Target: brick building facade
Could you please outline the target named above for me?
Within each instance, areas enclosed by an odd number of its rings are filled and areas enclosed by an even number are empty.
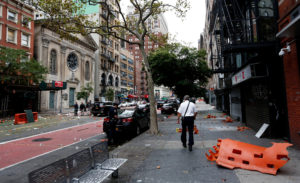
[[[300,148],[300,64],[299,59],[300,43],[299,39],[300,33],[299,29],[300,27],[300,1],[294,0],[278,0],[279,6],[279,18],[278,23],[279,31],[276,37],[280,38],[281,44],[282,49],[280,55],[282,55],[282,59],[284,67],[285,83],[286,87],[286,95],[288,115],[290,135],[291,142],[295,144]]]
[[[33,20],[34,16],[34,11],[31,7],[26,5],[20,1],[16,0],[4,1],[0,0],[0,45],[6,47],[25,50],[30,58],[32,58],[34,50],[34,22],[29,20]]]

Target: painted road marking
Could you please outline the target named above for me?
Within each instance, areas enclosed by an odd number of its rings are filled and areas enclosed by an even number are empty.
[[[32,136],[13,140],[1,143],[0,146],[1,161],[0,162],[0,171],[5,169],[27,161],[41,156],[49,153],[72,145],[87,139],[103,134],[103,129],[99,127],[99,123],[102,124],[102,121],[97,121],[91,123],[70,127]],[[52,140],[40,142],[33,141],[37,138],[49,138]]]
[[[16,139],[8,141],[2,142],[0,142],[0,145],[16,141],[24,139],[33,137],[41,135],[43,135],[59,131],[68,129],[76,127],[83,125],[86,125],[84,124],[79,124],[69,127],[64,128],[52,131],[43,133],[30,136]],[[86,123],[88,124],[100,122],[103,122],[103,120],[99,120],[101,121],[97,121]]]

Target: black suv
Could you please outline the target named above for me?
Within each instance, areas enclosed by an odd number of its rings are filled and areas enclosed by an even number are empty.
[[[108,101],[106,102],[95,102],[92,106],[91,112],[93,115],[94,116],[108,116],[109,110],[113,105],[113,102]]]

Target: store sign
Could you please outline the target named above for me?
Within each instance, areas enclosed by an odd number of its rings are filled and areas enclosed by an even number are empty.
[[[55,81],[54,83],[55,87],[62,88],[63,86],[63,82],[61,81]]]
[[[235,85],[240,83],[246,80],[251,78],[252,76],[251,71],[251,67],[249,64],[247,67],[243,69],[232,77],[232,85]]]
[[[39,86],[40,90],[65,90],[67,87],[67,83],[65,82],[58,81],[54,81],[50,83],[46,83],[43,81],[42,81]]]

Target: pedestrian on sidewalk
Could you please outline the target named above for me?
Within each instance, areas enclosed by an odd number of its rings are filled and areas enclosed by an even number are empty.
[[[77,101],[74,105],[74,116],[77,116],[78,109],[78,105]]]
[[[85,106],[83,102],[81,102],[80,106],[81,116],[85,115],[84,114]]]
[[[110,120],[109,123],[110,123],[109,125],[108,134],[107,132],[108,143],[111,144],[116,143],[115,130],[118,118],[118,104],[114,103],[112,107],[109,110],[109,111],[108,115]]]
[[[178,110],[178,124],[181,116],[182,125],[182,129],[181,140],[184,148],[186,148],[186,130],[188,127],[189,137],[188,145],[189,147],[189,151],[192,151],[192,147],[194,144],[193,132],[194,126],[194,121],[196,118],[197,113],[196,108],[194,103],[189,101],[190,98],[189,95],[185,95],[184,97],[184,101],[180,104],[180,106]]]

